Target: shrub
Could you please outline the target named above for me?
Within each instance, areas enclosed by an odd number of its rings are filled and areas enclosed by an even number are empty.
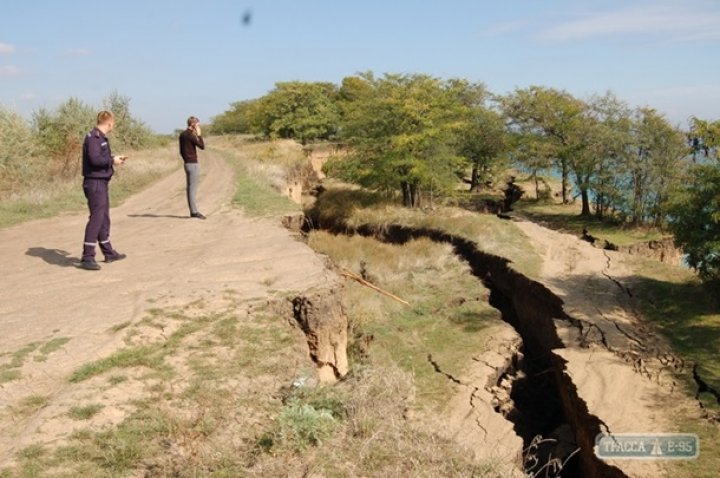
[[[284,442],[299,450],[305,449],[309,446],[314,446],[330,436],[336,427],[337,422],[330,410],[322,408],[316,409],[311,405],[293,399],[283,410],[278,419],[279,427],[279,438]]]
[[[66,176],[78,174],[84,137],[95,122],[96,112],[92,107],[76,98],[70,98],[52,111],[42,108],[33,114],[34,127],[37,132],[39,143],[39,151],[49,163],[51,171]]]
[[[33,136],[30,124],[26,121],[17,113],[0,105],[0,129],[3,133],[0,137],[0,179],[21,175],[29,168],[28,159],[32,156],[35,151],[35,147],[33,143]]]

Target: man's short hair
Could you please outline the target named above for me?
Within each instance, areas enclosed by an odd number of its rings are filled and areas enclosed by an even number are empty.
[[[198,118],[194,116],[190,116],[187,120],[187,126],[192,126],[200,122]]]
[[[108,123],[112,118],[113,120],[113,116],[112,112],[105,110],[98,112],[97,119],[97,124],[99,125]]]

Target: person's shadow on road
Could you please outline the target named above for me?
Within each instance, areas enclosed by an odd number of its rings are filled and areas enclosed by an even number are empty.
[[[62,267],[74,267],[75,263],[79,261],[79,259],[70,256],[70,254],[66,251],[58,249],[49,249],[42,247],[31,247],[26,251],[26,255],[39,258],[45,261],[46,263]]]

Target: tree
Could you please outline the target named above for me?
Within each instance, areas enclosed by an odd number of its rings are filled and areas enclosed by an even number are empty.
[[[0,105],[0,129],[3,133],[0,137],[0,177],[12,175],[27,168],[27,159],[31,157],[34,153],[35,147],[33,141],[33,133],[30,124],[17,113]]]
[[[488,179],[499,165],[501,155],[506,151],[508,144],[507,132],[501,115],[495,111],[483,106],[474,106],[469,108],[467,120],[461,135],[459,152],[467,161],[471,168],[470,191],[474,192],[479,190],[480,185]]]
[[[256,100],[247,100],[232,103],[230,109],[212,118],[210,131],[214,134],[219,134],[238,133],[242,134],[250,132],[250,113],[254,105]]]
[[[595,213],[601,220],[610,207],[618,207],[622,202],[622,179],[626,170],[625,166],[630,153],[628,146],[632,141],[631,132],[631,111],[628,105],[619,99],[610,91],[604,95],[591,97],[588,101],[587,118],[586,147],[583,153],[590,156],[589,162],[593,172],[588,176],[589,188],[594,197]]]
[[[79,168],[84,137],[96,123],[97,109],[76,98],[70,98],[52,111],[42,108],[33,114],[33,125],[39,140],[40,152],[47,157],[60,174],[69,175],[76,174]],[[114,149],[139,149],[147,146],[153,138],[153,133],[145,124],[132,116],[129,109],[130,99],[114,91],[103,100],[103,108],[112,111],[115,118],[115,127],[112,134],[112,144]]]
[[[305,145],[308,141],[320,139],[328,139],[336,135],[339,119],[339,111],[336,103],[337,87],[331,83],[282,82],[276,84],[275,89],[266,95],[249,105],[247,113],[251,131],[272,138],[296,139]]]
[[[675,237],[675,241],[686,254],[688,264],[698,271],[701,277],[706,280],[720,280],[720,164],[706,164],[693,167],[690,173],[674,195],[669,210],[669,226]]]
[[[718,159],[718,147],[720,147],[720,119],[714,122],[692,117],[690,130],[689,139],[693,157],[693,162],[697,161],[697,157],[698,153],[703,153],[704,158],[714,159]]]
[[[125,149],[132,149],[136,150],[148,146],[153,138],[153,133],[149,127],[143,122],[132,115],[130,111],[130,97],[122,95],[115,91],[109,94],[103,101],[103,107],[112,112],[115,118],[115,125],[113,131],[113,146],[116,150]]]
[[[582,215],[590,214],[588,197],[589,173],[592,169],[592,156],[580,156],[582,149],[586,146],[587,134],[585,110],[585,103],[566,92],[538,86],[533,86],[525,89],[518,89],[513,93],[502,98],[501,102],[504,114],[509,121],[511,127],[516,134],[529,135],[538,141],[543,141],[543,152],[553,158],[561,174],[562,180],[562,203],[569,203],[569,186],[568,181],[571,171],[575,169],[576,184],[581,192],[583,202]]]
[[[553,160],[553,151],[543,139],[540,135],[532,133],[510,132],[508,139],[511,160],[516,163],[529,172],[534,183],[536,201],[541,199],[538,174],[551,168]]]
[[[404,206],[419,207],[423,189],[433,194],[451,189],[456,182],[463,161],[456,153],[459,133],[464,125],[466,107],[461,96],[463,90],[451,82],[447,82],[425,75],[409,75],[389,74],[377,79],[371,72],[344,79],[339,95],[342,112],[341,137],[350,144],[353,152],[349,158],[327,164],[329,173],[371,188],[401,192]]]
[[[72,175],[77,173],[80,164],[79,160],[84,137],[95,123],[97,111],[77,98],[70,98],[52,111],[42,108],[33,114],[33,123],[38,136],[41,151],[50,161],[59,174]]]
[[[635,224],[651,220],[657,225],[664,219],[669,192],[677,182],[679,173],[684,169],[682,158],[688,154],[683,135],[653,108],[638,108],[634,114],[632,130],[633,140],[630,147],[633,154],[629,154],[627,163],[630,195],[629,201],[631,221]]]

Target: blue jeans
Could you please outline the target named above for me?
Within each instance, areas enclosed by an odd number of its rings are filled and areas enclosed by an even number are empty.
[[[186,191],[188,204],[191,215],[199,212],[196,205],[196,199],[197,187],[199,182],[200,172],[200,167],[198,163],[185,163],[184,167],[186,175],[186,183],[187,181]]]

